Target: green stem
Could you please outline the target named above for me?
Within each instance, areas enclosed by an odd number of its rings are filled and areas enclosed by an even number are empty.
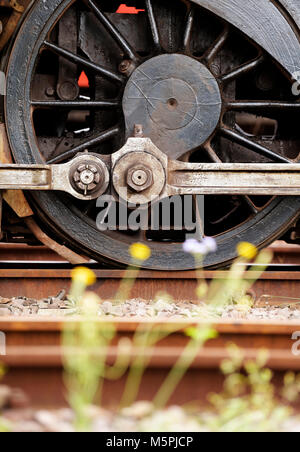
[[[195,341],[196,340],[191,340],[185,348],[183,352],[170,372],[156,395],[153,402],[157,408],[163,408],[168,402],[172,395],[175,391],[178,385],[197,356],[199,349],[203,344]]]
[[[149,341],[150,333],[151,335],[152,324],[150,324],[145,332],[141,333],[138,330],[133,341],[133,345],[138,347],[138,356],[134,359],[129,371],[123,395],[120,404],[121,407],[129,406],[135,401],[139,391],[143,374],[147,365],[151,358],[145,356],[145,352],[147,348]]]
[[[130,297],[130,295],[140,271],[140,268],[135,266],[133,264],[129,266],[125,272],[124,277],[121,282],[117,294],[116,292],[115,301],[117,303],[121,303],[127,301]]]
[[[116,360],[113,366],[106,366],[104,375],[105,379],[111,380],[115,381],[121,379],[125,374],[130,365],[130,358],[131,344],[130,339],[122,338],[119,342],[118,346],[118,350]]]
[[[208,285],[205,278],[205,273],[203,267],[203,256],[200,254],[196,254],[194,255],[196,266],[196,275],[198,283],[197,290],[197,297],[200,298],[204,298],[204,297],[207,293],[208,289]],[[198,292],[201,286],[203,287],[203,296],[199,297],[199,293]]]

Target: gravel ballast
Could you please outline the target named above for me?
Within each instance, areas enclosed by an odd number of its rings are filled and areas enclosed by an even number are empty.
[[[117,413],[94,406],[88,408],[87,413],[91,421],[91,432],[98,432],[176,432],[180,433],[189,432],[226,432],[231,430],[223,427],[213,428],[215,415],[207,410],[191,413],[176,405],[160,410],[156,410],[151,402],[141,401]],[[67,432],[75,432],[74,423],[75,419],[73,411],[68,408],[57,410],[35,410],[28,408],[22,409],[11,409],[3,412],[2,425],[8,429],[6,431],[27,433],[36,432],[42,433]],[[296,433],[300,432],[300,425],[299,418],[293,416],[282,421],[278,427],[276,419],[265,419],[263,413],[255,410],[250,417],[248,414],[249,430],[239,428],[237,431],[291,432]],[[266,425],[264,429],[259,428],[262,423]]]
[[[197,304],[185,301],[181,302],[167,302],[163,300],[159,300],[155,302],[149,302],[142,300],[134,299],[121,304],[118,304],[106,301],[101,304],[99,311],[100,315],[113,319],[113,318],[148,319],[154,318],[158,319],[179,320],[189,319],[214,320],[222,319],[245,320],[300,320],[300,305],[290,306],[283,305],[282,307],[278,306],[252,307],[248,305],[229,305],[223,308],[214,308],[203,303]]]
[[[151,319],[162,320],[194,320],[198,319],[205,320],[249,320],[253,321],[257,320],[277,320],[281,321],[296,320],[300,320],[300,304],[296,303],[288,305],[285,303],[277,305],[262,305],[258,303],[253,306],[246,304],[231,304],[221,308],[214,308],[204,303],[196,303],[185,301],[177,302],[167,301],[163,299],[159,299],[155,301],[149,301],[138,299],[132,299],[125,302],[119,303],[108,301],[103,301],[99,306],[99,316],[108,319],[120,319],[147,320]],[[58,295],[39,300],[24,297],[6,298],[0,297],[0,317],[22,316],[26,317],[30,316],[70,316],[80,314],[79,310],[75,308],[68,302],[65,291],[61,291]]]

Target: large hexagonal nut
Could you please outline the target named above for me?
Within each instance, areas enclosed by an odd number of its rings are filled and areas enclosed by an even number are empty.
[[[130,188],[137,192],[141,192],[144,191],[149,188],[153,185],[153,175],[152,171],[148,166],[144,165],[136,165],[129,169],[127,173],[127,183]]]

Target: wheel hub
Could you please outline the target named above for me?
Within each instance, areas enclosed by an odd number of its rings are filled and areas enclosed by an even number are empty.
[[[113,155],[112,160],[112,180],[115,191],[117,192],[121,199],[125,200],[129,203],[142,205],[155,200],[159,198],[165,186],[166,180],[166,174],[165,169],[167,165],[167,157],[157,150],[158,155],[153,154],[153,145],[150,140],[146,140],[146,144],[140,145],[139,140],[137,145],[133,144],[131,138],[122,149]],[[143,160],[143,164],[138,163]]]
[[[163,128],[169,130],[175,130],[182,129],[189,125],[193,120],[197,112],[197,99],[194,91],[190,85],[182,80],[171,78],[170,79],[161,81],[154,84],[149,96],[151,103],[147,103],[147,107],[149,115],[153,121],[157,124],[159,128]]]
[[[214,131],[218,124],[220,118],[222,101],[218,83],[206,66],[194,59],[184,55],[174,54],[169,54],[155,57],[142,64],[134,71],[127,84],[123,99],[123,106],[126,122],[127,137],[132,135],[135,123],[142,124],[145,135],[151,138],[156,145],[171,158],[176,159],[180,157],[188,151],[196,148],[203,144]]]

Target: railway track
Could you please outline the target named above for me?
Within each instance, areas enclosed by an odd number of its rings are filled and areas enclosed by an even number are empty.
[[[7,297],[23,296],[28,297],[43,298],[53,295],[63,289],[68,290],[70,282],[70,265],[52,251],[42,247],[31,247],[24,245],[14,245],[8,246],[0,245],[0,285],[2,293]],[[300,291],[300,247],[291,245],[286,245],[281,242],[276,242],[271,248],[274,254],[273,262],[255,285],[254,290],[257,300],[264,296],[298,298]],[[138,275],[131,295],[135,298],[154,299],[158,292],[167,292],[176,300],[196,300],[195,291],[197,284],[195,271],[175,272],[166,272],[143,270]],[[124,271],[108,269],[91,261],[89,265],[95,272],[97,276],[97,282],[94,289],[102,299],[109,299],[113,298],[124,275]],[[227,276],[226,271],[205,271],[206,280],[211,280],[216,277],[221,280]],[[137,273],[133,272],[128,276],[135,279]]]
[[[87,262],[98,278],[93,290],[104,300],[113,300],[125,271],[106,268],[108,261],[114,266],[130,262],[129,247],[138,236],[124,232],[120,214],[113,230],[108,232],[99,228],[97,198],[104,193],[114,193],[114,202],[138,200],[137,205],[176,195],[192,195],[191,214],[201,235],[217,237],[218,251],[207,256],[206,268],[222,268],[235,259],[236,242],[249,241],[259,248],[284,235],[298,240],[299,202],[297,180],[300,157],[297,118],[300,103],[290,95],[300,53],[296,0],[265,2],[227,2],[187,0],[135,2],[135,14],[119,16],[119,2],[62,0],[49,2],[34,0],[30,11],[22,17],[22,26],[15,30],[22,8],[5,21],[0,41],[0,50],[9,44],[1,62],[7,81],[0,132],[0,162],[7,164],[2,170],[2,190],[19,189],[35,191],[28,205],[21,192],[3,193],[3,213],[1,196],[1,236],[18,240],[35,238],[62,250],[74,262],[86,261],[70,249],[104,262]],[[246,359],[255,359],[261,347],[269,352],[268,365],[274,372],[277,386],[287,370],[300,371],[300,359],[292,353],[293,334],[300,330],[300,318],[294,321],[274,321],[220,320],[213,326],[219,335],[201,348],[170,402],[180,404],[206,399],[208,393],[220,390],[224,379],[218,367],[228,355],[227,344],[234,343],[241,349]],[[0,359],[9,369],[2,382],[24,389],[31,398],[33,406],[58,407],[64,405],[62,332],[68,322],[80,322],[75,316],[4,316],[0,312],[0,331],[6,337],[6,353]],[[187,300],[196,302],[197,274],[193,271],[178,271],[194,268],[194,258],[181,250],[181,243],[187,236],[187,230],[178,231],[171,221],[169,230],[165,230],[164,218],[152,231],[153,219],[149,208],[142,225],[152,227],[141,231],[138,240],[152,247],[152,255],[138,275],[133,271],[127,275],[134,283],[130,298],[154,300],[158,292],[168,292],[176,302]],[[42,246],[30,247],[23,244],[0,244],[0,295],[6,298],[23,297],[39,300],[69,290],[71,265],[60,256]],[[300,248],[277,242],[271,247],[275,258],[252,288],[257,306],[300,304]],[[188,342],[186,330],[193,320],[171,321],[151,320],[165,337],[157,345],[143,349],[132,347],[130,357],[132,361],[141,354],[149,358],[138,399],[152,399],[160,384],[179,358]],[[120,338],[133,339],[137,329],[147,328],[150,320],[131,321],[115,318],[117,335],[107,351],[108,364],[115,363]],[[104,406],[119,404],[126,377],[118,381],[105,381]],[[205,280],[226,279],[227,270],[205,270]],[[204,195],[205,220],[196,198]],[[42,161],[48,164],[39,170],[31,165]],[[103,329],[108,321],[98,318]]]
[[[63,262],[65,261],[61,256],[45,246],[32,246],[20,243],[14,243],[10,244],[4,243],[0,243],[0,262],[2,263],[14,261],[40,261]],[[298,265],[300,261],[300,250],[298,245],[289,245],[282,241],[278,241],[269,247],[274,254],[273,263],[276,264]]]
[[[68,289],[70,284],[70,268],[51,267],[47,266],[43,268],[12,268],[0,269],[0,283],[1,291],[8,297],[24,296],[30,298],[44,298],[57,293],[63,289]],[[195,290],[197,286],[197,280],[194,272],[174,272],[166,274],[147,271],[141,271],[135,283],[132,293],[133,298],[154,299],[158,292],[168,292],[175,300],[180,301],[188,299],[191,301],[196,300]],[[254,291],[257,299],[267,296],[274,297],[278,299],[287,297],[299,299],[300,287],[300,273],[295,269],[282,271],[283,270],[271,270],[264,273],[261,278],[254,286]],[[113,298],[125,273],[117,270],[95,270],[97,280],[94,289],[102,299],[108,300]],[[207,279],[211,280],[216,277],[221,280],[226,278],[227,273],[223,271],[214,272],[207,271],[205,275]],[[135,278],[133,271],[127,276]]]
[[[234,343],[241,349],[246,359],[256,359],[259,348],[269,350],[268,366],[275,372],[275,384],[282,385],[282,376],[288,370],[300,372],[300,359],[292,354],[292,334],[300,329],[300,322],[292,322],[288,324],[281,322],[258,323],[242,321],[234,323],[223,321],[214,325],[219,337],[208,341],[204,348],[200,349],[195,360],[171,399],[170,403],[184,404],[193,401],[205,402],[208,393],[222,390],[223,377],[219,369],[221,362],[228,357],[227,345]],[[3,382],[14,387],[20,387],[29,395],[34,406],[58,407],[65,404],[62,365],[62,350],[60,345],[63,323],[60,319],[44,320],[21,319],[23,321],[7,319],[0,321],[0,328],[7,336],[7,355],[0,360],[7,366],[8,372]],[[145,372],[138,399],[145,400],[152,399],[163,380],[181,355],[188,339],[184,331],[191,322],[184,322],[173,324],[169,322],[160,325],[162,333],[169,329],[180,329],[153,347],[148,347],[142,350],[134,347],[131,351],[131,360],[142,354],[150,359],[149,364]],[[114,364],[117,354],[117,343],[121,337],[132,338],[139,323],[119,320],[117,324],[117,334],[107,353],[107,364]],[[105,406],[116,406],[120,400],[126,378],[120,380],[105,382],[103,402]]]
[[[243,352],[246,359],[255,359],[259,349],[267,349],[269,353],[268,366],[275,372],[275,383],[281,385],[283,375],[287,370],[300,371],[300,359],[292,353],[293,340],[291,335],[296,331],[300,331],[300,321],[283,322],[273,321],[262,322],[222,320],[214,325],[219,337],[208,342],[203,349],[199,350],[197,357],[171,400],[180,404],[196,400],[204,401],[208,393],[220,390],[223,382],[223,377],[219,369],[220,364],[228,355],[226,346],[231,343],[238,345]],[[0,359],[9,368],[3,382],[15,387],[21,387],[28,393],[34,406],[61,406],[65,403],[62,367],[61,333],[66,322],[79,321],[75,318],[8,317],[0,319],[0,331],[6,334],[7,354]],[[54,255],[43,249],[28,248],[26,254],[21,254],[22,247],[18,246],[16,255],[13,247],[6,249],[0,249],[0,283],[1,293],[7,297],[20,296],[43,298],[68,288],[70,283],[70,268],[65,262],[56,260]],[[154,320],[163,333],[168,329],[177,330],[153,347],[149,347],[142,351],[136,348],[131,349],[131,359],[142,353],[150,358],[149,365],[145,373],[139,395],[139,399],[151,399],[172,366],[176,363],[188,341],[185,330],[192,320],[173,323]],[[267,295],[276,297],[277,302],[281,298],[292,297],[297,298],[300,291],[300,275],[298,263],[299,251],[298,247],[285,247],[278,243],[273,246],[274,262],[257,283],[254,288],[258,300]],[[175,300],[195,299],[196,278],[194,272],[162,272],[141,271],[131,294],[136,298],[153,299],[157,292],[166,290],[173,295]],[[94,289],[103,299],[109,299],[113,297],[123,275],[123,271],[98,268],[95,264],[91,264],[97,276],[97,282]],[[116,319],[117,334],[108,351],[107,358],[109,364],[113,364],[117,354],[117,344],[120,338],[126,337],[132,339],[137,327],[147,326],[147,321],[143,320],[141,322]],[[106,406],[117,404],[120,399],[125,379],[116,382],[110,381],[105,383],[104,402]],[[207,279],[226,277],[226,271],[207,271],[205,275]],[[35,265],[29,263],[35,257]],[[36,259],[37,255],[41,257],[40,263]],[[26,257],[22,263],[21,256]]]

